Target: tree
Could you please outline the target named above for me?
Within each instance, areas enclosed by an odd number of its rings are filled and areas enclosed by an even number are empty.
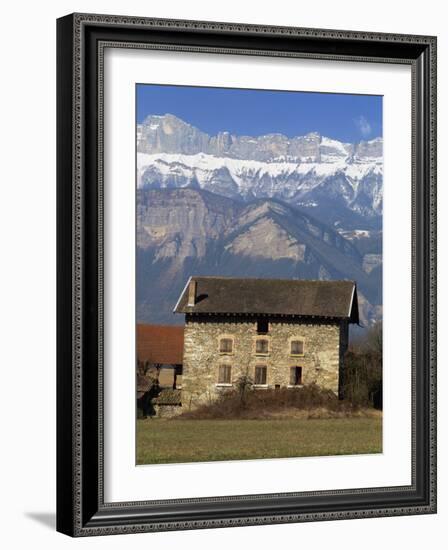
[[[383,347],[383,330],[382,321],[379,321],[372,326],[368,331],[365,339],[364,346],[365,350],[373,353],[382,355]]]
[[[371,404],[377,408],[382,408],[382,349],[383,345],[382,330],[382,323],[380,322],[369,328],[364,337],[355,344],[350,349],[346,354],[344,360],[344,385],[343,392],[344,398],[353,404],[362,406],[367,404]]]
[[[249,370],[250,369],[246,368],[245,372],[241,374],[238,378],[236,382],[236,386],[239,397],[241,407],[244,408],[246,405],[247,393],[253,389],[253,380],[249,374]]]

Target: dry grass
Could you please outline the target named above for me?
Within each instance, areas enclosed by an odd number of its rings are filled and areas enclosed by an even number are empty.
[[[382,420],[381,413],[377,412],[363,416],[363,412],[359,411],[359,416],[348,418],[314,418],[306,411],[296,411],[296,415],[306,415],[286,419],[279,414],[277,418],[261,419],[206,420],[188,419],[177,420],[149,419],[137,421],[137,464],[197,462],[273,458],[362,454],[380,453],[382,449]],[[316,410],[313,414],[325,414]]]
[[[284,408],[284,410],[274,411],[266,413],[265,418],[282,420],[287,419],[307,419],[311,420],[322,419],[362,418],[382,418],[382,412],[371,408],[341,409],[330,409],[323,407],[310,409]]]
[[[319,388],[317,385],[311,384],[302,388],[288,388],[260,390],[247,390],[243,395],[235,389],[222,394],[219,399],[200,406],[193,410],[186,410],[178,419],[185,419],[207,420],[215,419],[246,419],[293,418],[339,418],[366,417],[375,414],[374,410],[367,407],[361,407],[352,403],[339,400],[333,392]]]

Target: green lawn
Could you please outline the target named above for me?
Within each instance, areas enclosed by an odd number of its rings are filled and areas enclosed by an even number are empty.
[[[382,452],[382,423],[381,416],[362,418],[262,420],[190,420],[141,419],[137,421],[137,464],[172,463],[242,459],[249,459],[377,453]]]

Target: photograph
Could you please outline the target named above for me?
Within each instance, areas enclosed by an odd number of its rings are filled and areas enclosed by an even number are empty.
[[[387,550],[396,543],[408,550],[440,550],[448,536],[448,477],[443,470],[448,453],[447,367],[437,368],[437,359],[447,357],[448,305],[448,215],[448,164],[442,157],[447,148],[448,36],[442,2],[429,0],[417,10],[385,0],[362,6],[358,0],[318,3],[175,0],[160,1],[7,2],[3,28],[2,145],[2,332],[2,547],[9,550],[134,550],[147,546],[170,550],[273,550],[280,544],[323,550]],[[18,354],[31,351],[18,365]]]
[[[57,532],[76,537],[184,531],[295,523],[317,527],[350,519],[437,514],[436,369],[437,349],[436,192],[437,36],[412,29],[404,33],[403,19],[377,19],[378,30],[343,25],[356,6],[336,25],[322,26],[301,16],[263,23],[248,8],[239,21],[205,20],[188,5],[189,18],[87,13],[71,13],[57,19],[57,518]]]
[[[173,85],[144,82],[135,85],[136,225],[135,277],[136,347],[136,465],[371,454],[383,453],[382,377],[383,373],[383,96],[373,95]]]

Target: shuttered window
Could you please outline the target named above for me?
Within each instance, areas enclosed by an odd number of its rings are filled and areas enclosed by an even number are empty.
[[[267,367],[264,365],[258,365],[256,366],[255,367],[255,372],[254,381],[255,385],[266,385],[267,381]]]
[[[269,352],[269,341],[266,339],[257,339],[256,342],[256,353],[259,354],[268,354]]]
[[[219,349],[220,353],[233,353],[233,340],[230,338],[221,338],[219,344]]]
[[[296,339],[298,340],[292,340],[291,343],[291,349],[290,351],[291,355],[303,355],[304,353],[304,344],[303,340]]]
[[[220,365],[218,369],[218,383],[221,384],[231,384],[231,365]]]

